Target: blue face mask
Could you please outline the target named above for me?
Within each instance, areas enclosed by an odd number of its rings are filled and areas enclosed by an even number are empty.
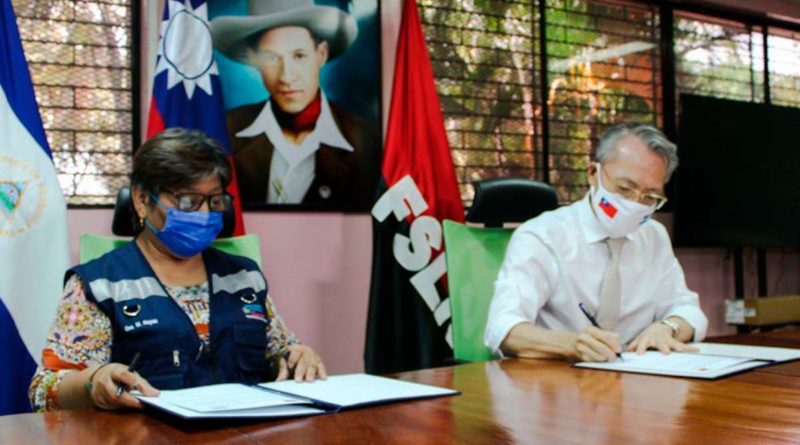
[[[165,223],[161,230],[157,230],[149,221],[145,220],[145,223],[165,247],[178,256],[184,258],[192,257],[207,248],[214,241],[223,227],[222,212],[183,211],[173,208],[168,208],[162,205],[155,195],[150,195],[166,213]]]

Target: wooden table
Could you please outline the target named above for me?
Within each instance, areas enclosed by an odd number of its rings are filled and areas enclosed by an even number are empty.
[[[636,444],[753,444],[800,443],[800,363],[796,362],[762,369],[716,381],[708,381],[607,372],[572,368],[565,362],[549,360],[505,360],[402,373],[400,379],[455,388],[463,392],[461,396],[392,404],[322,416],[275,421],[180,424],[137,412],[117,413],[88,410],[58,412],[0,417],[0,444],[120,444],[129,445],[190,443],[259,444],[361,444],[498,444],[511,443]],[[713,339],[719,341],[781,346],[800,347],[800,330]]]

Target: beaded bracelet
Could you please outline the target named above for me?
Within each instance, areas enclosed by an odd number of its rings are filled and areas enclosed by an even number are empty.
[[[92,395],[93,382],[93,379],[99,370],[108,365],[112,363],[104,363],[95,369],[90,376],[88,380],[85,384],[85,386],[88,392],[90,399]]]

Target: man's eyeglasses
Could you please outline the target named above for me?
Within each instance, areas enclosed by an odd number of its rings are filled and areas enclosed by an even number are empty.
[[[608,180],[607,185],[611,185],[613,187],[607,187],[610,191],[618,194],[627,200],[638,202],[647,206],[654,206],[656,210],[660,209],[666,203],[667,199],[666,197],[656,193],[648,192],[646,193],[624,185],[620,185],[616,180],[608,175],[605,168],[600,168],[601,171]]]
[[[177,209],[184,211],[195,211],[200,209],[204,202],[208,202],[209,211],[223,212],[231,206],[233,197],[227,193],[208,195],[197,193],[176,193],[164,191],[172,200],[175,204]]]

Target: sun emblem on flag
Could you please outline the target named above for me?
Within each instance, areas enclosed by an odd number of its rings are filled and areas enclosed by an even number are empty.
[[[24,233],[38,222],[46,206],[47,200],[44,192],[45,188],[41,178],[35,170],[22,159],[0,155],[0,171],[3,176],[0,180],[0,238],[17,236]]]
[[[161,24],[158,58],[155,75],[167,70],[167,90],[171,89],[180,83],[182,83],[188,98],[192,98],[196,88],[200,88],[209,95],[213,95],[211,80],[211,75],[218,75],[217,67],[213,57],[213,49],[211,33],[208,25],[207,4],[203,3],[199,8],[193,9],[190,0],[183,2],[169,0],[167,5],[168,11],[168,16]]]
[[[25,184],[21,182],[0,182],[0,211],[9,214],[17,208],[20,202],[25,186]]]

